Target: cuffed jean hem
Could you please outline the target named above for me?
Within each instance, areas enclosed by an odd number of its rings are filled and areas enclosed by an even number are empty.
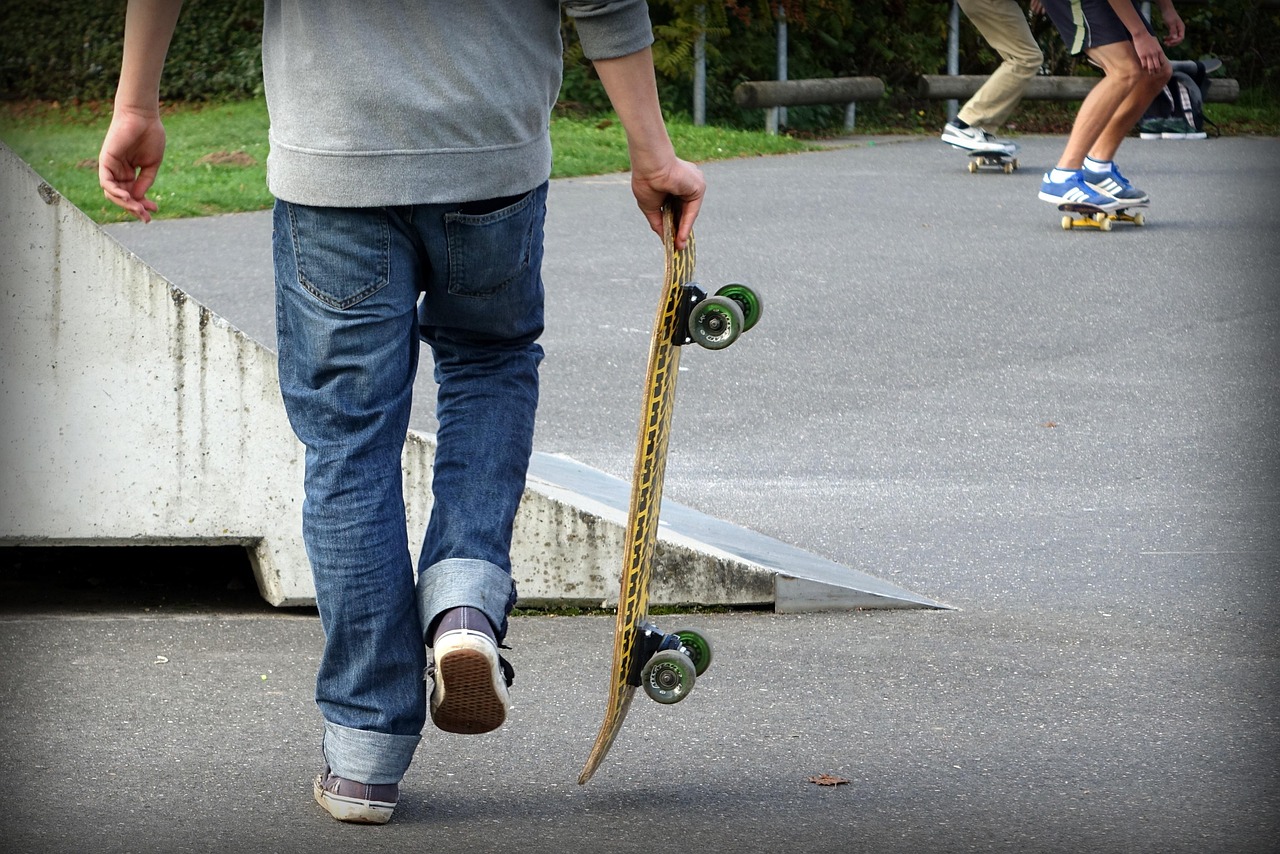
[[[399,735],[352,729],[325,720],[322,750],[327,764],[333,774],[353,781],[372,785],[399,784],[407,771],[421,736]]]
[[[506,571],[484,560],[455,558],[441,561],[423,570],[417,582],[419,605],[424,633],[428,633],[436,618],[451,608],[467,606],[481,610],[495,628],[499,644],[505,639],[507,616],[514,604],[516,597],[514,581]],[[424,637],[425,643],[429,646],[433,638]]]

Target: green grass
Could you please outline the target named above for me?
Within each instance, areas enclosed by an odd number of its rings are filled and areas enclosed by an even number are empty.
[[[267,150],[267,121],[265,107],[261,101],[174,108],[164,116],[168,145],[165,161],[151,195],[160,205],[159,217],[173,218],[262,209],[272,204],[264,182]],[[127,220],[128,215],[106,201],[98,184],[96,159],[110,116],[107,106],[61,107],[54,105],[27,105],[21,108],[11,107],[0,115],[0,137],[63,195],[99,223]]]
[[[165,161],[150,196],[159,204],[158,218],[178,218],[265,209],[272,203],[265,181],[268,120],[264,101],[256,100],[209,105],[181,105],[167,109],[164,118],[168,144]],[[44,104],[10,104],[0,111],[0,138],[68,199],[100,224],[127,220],[129,216],[105,200],[97,183],[96,158],[110,117],[108,105],[68,106]],[[627,165],[625,138],[619,122],[611,117],[586,119],[557,117],[552,121],[553,177],[568,177],[626,171]],[[695,162],[806,150],[811,145],[799,140],[753,132],[704,127],[673,121],[669,129],[679,155]]]
[[[551,130],[554,158],[552,176],[557,178],[625,171],[628,167],[625,138],[621,124],[611,117],[582,119],[553,118]],[[709,126],[699,127],[673,119],[669,124],[669,132],[677,151],[681,157],[698,163],[725,159],[802,151],[813,147],[806,142],[785,136],[770,136],[761,132],[737,130]]]

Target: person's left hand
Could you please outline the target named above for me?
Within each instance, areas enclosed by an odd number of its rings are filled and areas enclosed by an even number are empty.
[[[655,232],[661,237],[663,231],[662,209],[671,197],[681,202],[675,244],[678,250],[686,247],[706,190],[705,178],[699,167],[687,161],[673,157],[657,170],[651,172],[633,168],[631,181],[633,193],[642,212]]]
[[[1162,18],[1167,32],[1163,40],[1164,46],[1174,46],[1182,42],[1185,37],[1185,25],[1178,13],[1170,7],[1162,12]]]

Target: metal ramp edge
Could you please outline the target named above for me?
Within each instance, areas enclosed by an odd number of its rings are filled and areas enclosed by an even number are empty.
[[[771,575],[773,606],[776,613],[869,609],[924,609],[953,610],[952,606],[752,530],[714,517],[666,498],[661,508],[660,542],[676,543],[713,558],[726,556],[741,563],[746,570]],[[629,497],[629,482],[559,454],[535,453],[530,463],[529,478],[570,493],[625,523]]]

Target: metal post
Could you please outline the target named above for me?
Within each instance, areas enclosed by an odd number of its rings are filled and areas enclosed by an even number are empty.
[[[705,126],[706,119],[706,5],[698,5],[696,12],[699,29],[694,51],[693,108],[693,122],[695,126]]]
[[[787,81],[787,25],[784,7],[778,6],[777,40],[777,80],[782,81]],[[782,107],[776,108],[775,128],[787,126],[787,107]]]
[[[844,131],[851,132],[855,130],[856,122],[856,110],[857,102],[850,102],[846,105],[844,124]]]
[[[947,69],[948,75],[955,76],[959,74],[959,40],[960,10],[958,1],[953,0],[949,15],[948,28]],[[954,120],[958,113],[959,105],[957,99],[949,99],[947,103],[948,121]]]

